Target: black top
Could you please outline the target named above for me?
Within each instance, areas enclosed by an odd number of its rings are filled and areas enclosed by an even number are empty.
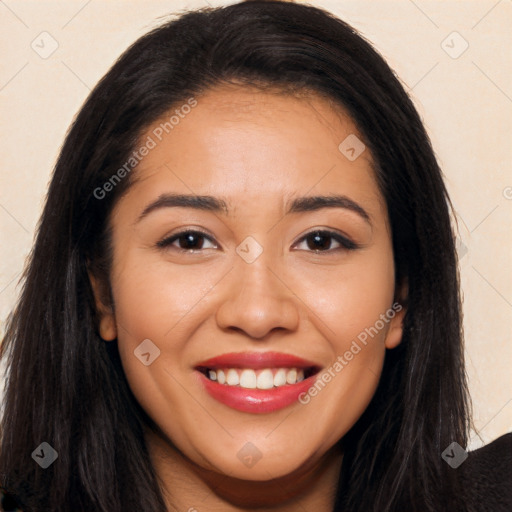
[[[457,470],[461,470],[461,475],[464,491],[477,512],[512,512],[512,433],[507,433],[489,444],[468,454],[468,457]]]
[[[459,471],[464,492],[472,506],[472,510],[479,512],[512,512],[512,432],[502,436],[486,446],[469,453],[467,459],[454,471]],[[14,498],[2,493],[1,505],[4,512],[21,512]]]

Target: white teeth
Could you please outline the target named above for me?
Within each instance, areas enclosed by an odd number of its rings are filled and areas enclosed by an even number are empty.
[[[258,375],[257,380],[257,388],[260,389],[271,389],[274,385],[274,380],[272,372],[270,369],[265,369]]]
[[[246,369],[241,372],[240,379],[239,383],[241,387],[246,388],[252,389],[256,388],[257,384],[257,380],[255,371],[251,369]]]
[[[297,381],[297,372],[295,369],[291,369],[287,372],[286,379],[287,383],[290,384],[295,384]]]
[[[238,386],[249,389],[260,389],[265,390],[286,385],[292,385],[305,380],[304,370],[293,368],[270,368],[259,370],[231,368],[225,368],[221,370],[208,370],[207,375],[210,380],[223,384],[231,386]]]
[[[226,383],[231,386],[234,386],[239,384],[240,380],[237,371],[234,369],[229,369],[226,376]]]
[[[286,370],[284,369],[279,369],[274,376],[274,386],[278,387],[286,384]]]

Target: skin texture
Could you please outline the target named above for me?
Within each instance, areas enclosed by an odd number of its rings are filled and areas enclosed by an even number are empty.
[[[253,414],[236,411],[210,397],[201,387],[195,366],[203,360],[229,352],[279,351],[313,361],[326,370],[347,351],[360,333],[372,326],[394,304],[396,295],[392,246],[386,206],[376,184],[369,149],[352,162],[337,147],[349,135],[359,133],[349,117],[326,100],[314,95],[300,97],[225,85],[197,98],[198,104],[156,145],[134,170],[134,183],[117,204],[111,218],[114,251],[111,280],[114,308],[96,302],[101,313],[100,334],[106,341],[117,338],[124,369],[133,393],[160,431],[148,430],[147,440],[157,473],[162,479],[167,499],[180,510],[244,510],[250,505],[278,510],[332,510],[334,491],[342,459],[339,441],[365,410],[376,388],[387,349],[393,349],[401,340],[404,309],[390,319],[308,404],[297,403],[269,414]],[[138,219],[146,207],[165,193],[207,195],[225,200],[227,209],[215,212],[185,207],[160,207]],[[370,222],[353,210],[338,207],[286,214],[288,203],[299,196],[345,195],[366,211]],[[340,233],[358,245],[356,250],[345,249],[332,237],[319,251],[303,237],[321,228]],[[207,233],[192,252],[180,249],[179,240],[164,248],[156,244],[169,236],[192,228]],[[264,251],[253,263],[246,263],[235,250],[248,235],[254,238]],[[149,339],[161,350],[158,358],[145,367],[133,352],[144,339]],[[246,467],[236,455],[250,441],[263,456],[254,466]],[[140,139],[145,140],[159,124],[159,120]]]

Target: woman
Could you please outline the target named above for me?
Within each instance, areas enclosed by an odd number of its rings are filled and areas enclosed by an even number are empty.
[[[429,140],[412,103],[383,59],[349,26],[320,9],[279,2],[250,1],[228,7],[191,12],[149,33],[127,50],[90,95],[69,132],[54,173],[19,304],[11,318],[2,348],[9,370],[1,443],[0,479],[6,493],[4,508],[38,511],[290,510],[399,511],[499,510],[508,504],[503,492],[506,472],[488,467],[488,456],[465,459],[469,419],[463,361],[459,289],[449,201]],[[490,470],[493,484],[477,485],[482,472]],[[499,451],[510,445],[510,439],[500,439]]]

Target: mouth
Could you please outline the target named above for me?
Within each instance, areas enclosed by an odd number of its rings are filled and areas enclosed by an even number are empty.
[[[321,368],[319,365],[291,355],[272,352],[256,353],[235,353],[227,354],[207,360],[196,366],[195,370],[199,373],[201,382],[209,395],[218,401],[232,408],[243,412],[258,413],[266,413],[275,411],[291,405],[296,402],[300,394],[307,391],[314,381]]]

